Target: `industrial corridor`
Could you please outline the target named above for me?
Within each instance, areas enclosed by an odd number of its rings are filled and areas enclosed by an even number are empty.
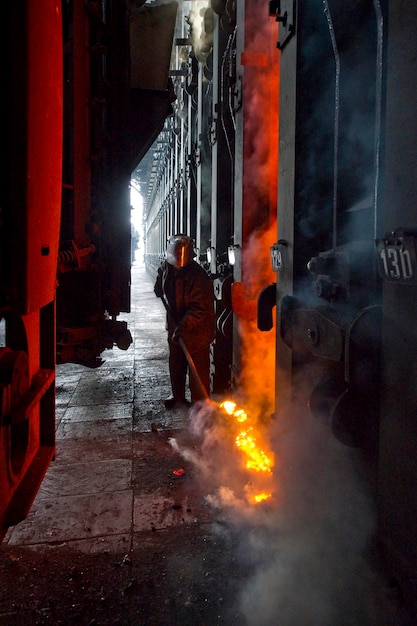
[[[170,443],[171,439],[193,449],[194,443],[187,427],[189,418],[187,408],[165,409],[163,401],[170,393],[164,310],[142,265],[136,262],[132,268],[131,313],[122,316],[128,323],[134,341],[127,351],[116,349],[103,353],[104,364],[95,371],[78,365],[65,364],[57,368],[57,456],[49,469],[27,519],[9,530],[0,549],[0,625],[24,624],[154,624],[245,624],[233,607],[239,574],[225,527],[205,501],[204,485],[199,481],[193,464],[180,456]]]

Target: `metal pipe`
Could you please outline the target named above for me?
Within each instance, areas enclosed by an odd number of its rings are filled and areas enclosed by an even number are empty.
[[[210,398],[201,379],[199,375],[193,359],[182,337],[178,337],[178,341],[184,353],[188,363],[191,372],[202,396],[203,396],[206,401],[210,401]]]

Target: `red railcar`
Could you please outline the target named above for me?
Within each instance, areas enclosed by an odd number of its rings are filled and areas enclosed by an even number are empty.
[[[5,335],[0,354],[2,402],[0,429],[0,516],[3,523],[0,532],[4,534],[6,526],[17,522],[26,515],[54,453],[55,439],[55,294],[61,211],[63,82],[62,75],[62,35],[60,2],[27,2],[18,7],[10,5],[4,8],[1,28],[3,41],[7,42],[2,60],[3,72],[3,101],[5,108],[2,118],[1,218],[0,228],[1,258],[0,272],[1,284],[0,314]]]

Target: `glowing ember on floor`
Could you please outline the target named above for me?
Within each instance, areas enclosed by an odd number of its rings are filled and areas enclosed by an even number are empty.
[[[256,472],[262,472],[268,474],[272,474],[272,468],[274,464],[272,454],[269,455],[259,447],[253,427],[245,424],[245,429],[238,432],[235,438],[236,447],[246,456],[246,469],[252,470]],[[237,407],[235,402],[227,400],[219,405],[228,415],[234,417],[237,423],[249,422],[248,414],[243,410]],[[256,503],[260,502],[271,497],[270,493],[263,492],[251,497],[252,501]]]

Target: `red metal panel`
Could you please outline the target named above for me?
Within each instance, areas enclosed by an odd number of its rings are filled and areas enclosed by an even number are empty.
[[[17,61],[24,70],[25,84],[18,84],[15,88],[16,96],[24,99],[19,108],[25,116],[25,120],[15,120],[15,132],[18,145],[22,146],[20,173],[15,179],[15,193],[16,205],[11,208],[20,217],[15,235],[23,260],[13,268],[17,275],[17,296],[21,314],[37,310],[54,299],[59,238],[62,174],[62,40],[61,3],[56,0],[48,0],[41,3],[31,0],[23,5],[26,11],[20,9],[22,29],[26,30],[26,40],[20,48],[24,56]]]
[[[26,516],[55,452],[55,383],[54,362],[55,332],[54,309],[61,207],[62,150],[62,25],[60,0],[29,0],[20,6],[13,6],[6,15],[11,45],[5,62],[10,84],[5,97],[10,105],[10,129],[5,150],[7,163],[4,185],[6,190],[5,221],[2,233],[4,272],[1,277],[8,297],[5,308],[7,348],[3,348],[0,354],[0,542],[8,525],[15,524]]]

